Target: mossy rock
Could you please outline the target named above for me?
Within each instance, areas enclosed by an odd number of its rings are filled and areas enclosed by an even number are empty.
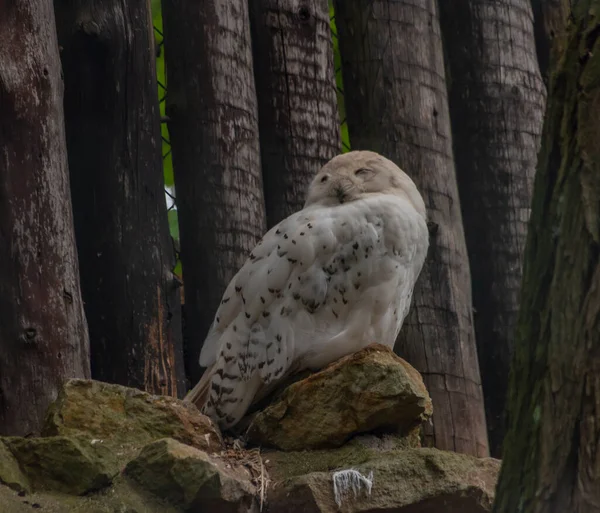
[[[175,439],[185,444],[210,452],[219,451],[222,447],[221,433],[210,419],[199,412],[195,406],[171,397],[152,395],[132,388],[91,380],[72,379],[67,381],[59,393],[57,400],[50,406],[42,434],[44,436],[84,436],[96,440],[101,444],[111,448],[123,465],[138,453],[143,446],[152,441],[167,437]]]
[[[428,448],[397,450],[383,452],[370,449],[354,450],[345,447],[332,451],[318,451],[303,453],[277,453],[267,456],[270,460],[269,471],[273,482],[268,495],[268,513],[301,511],[305,513],[374,513],[384,511],[393,511],[397,513],[486,513],[491,511],[500,461],[489,458],[480,459],[465,455]],[[340,486],[344,479],[337,482],[338,494],[336,498],[333,475],[335,471],[346,471],[353,470],[372,481],[370,488],[355,481],[353,490],[352,473],[338,474],[346,479],[347,488]],[[308,466],[314,471],[303,472]],[[304,457],[307,463],[300,463]]]
[[[325,369],[289,386],[263,410],[258,412],[251,421],[246,437],[250,443],[289,451],[338,447],[357,434],[375,431],[399,433],[416,440],[414,435],[424,421],[430,418],[432,413],[432,403],[421,376],[415,369],[385,346],[378,344],[372,344],[366,348],[339,360]]]
[[[21,475],[27,477],[25,482],[18,476],[19,482],[23,490],[52,490],[74,495],[80,495],[109,486],[118,469],[111,451],[99,445],[94,445],[92,440],[71,437],[59,436],[55,437],[35,438],[8,437],[1,439],[3,445],[10,453],[18,465]],[[10,484],[6,478],[2,477],[2,481]]]
[[[111,487],[85,496],[75,496],[54,492],[17,493],[7,487],[0,485],[0,512],[5,513],[30,513],[37,510],[43,513],[180,513],[181,510],[140,489],[121,476],[117,476]]]
[[[409,436],[401,429],[349,435],[346,431],[344,444],[338,448],[294,451],[244,450],[237,446],[223,446],[218,431],[193,407],[173,399],[153,396],[119,386],[79,380],[69,382],[50,412],[44,438],[0,438],[0,481],[11,486],[0,485],[0,512],[19,513],[36,508],[52,513],[234,513],[258,511],[262,486],[266,496],[263,511],[267,513],[319,512],[372,513],[384,511],[411,513],[482,513],[490,511],[499,462],[431,449],[416,448],[418,423],[431,412],[427,396],[419,393],[419,382],[407,367],[409,394],[420,397],[408,418]],[[367,419],[368,399],[379,393],[386,408],[391,384],[386,381],[398,371],[398,362],[390,354],[375,347],[358,356],[375,367],[377,371],[357,367],[351,356],[337,373],[347,387],[356,387],[350,394],[361,395],[362,405],[352,405],[355,411],[363,411]],[[388,420],[377,424],[380,428],[395,427],[399,416],[391,427]],[[323,393],[313,398],[313,404],[326,398]],[[331,376],[331,381],[325,388],[341,383]],[[165,437],[157,438],[166,432],[181,438]],[[378,389],[372,376],[381,377]],[[301,404],[308,406],[310,397],[306,396]],[[371,383],[373,390],[366,390],[366,383]],[[347,493],[354,483],[356,492]]]
[[[163,439],[152,443],[143,448],[138,457],[131,461],[125,469],[125,474],[143,488],[174,505],[181,507],[186,511],[235,513],[252,508],[256,490],[252,484],[250,473],[214,458],[203,452],[172,439]]]
[[[262,454],[263,460],[268,461],[267,466],[271,479],[275,481],[281,481],[313,472],[325,472],[354,467],[380,457],[384,457],[388,454],[395,454],[405,449],[414,448],[405,437],[390,435],[377,436],[368,434],[357,436],[339,448],[307,451],[291,451],[287,452],[272,450],[265,450]]]
[[[6,485],[17,492],[27,492],[32,488],[28,478],[22,471],[15,457],[6,444],[3,439],[0,439],[0,482]]]

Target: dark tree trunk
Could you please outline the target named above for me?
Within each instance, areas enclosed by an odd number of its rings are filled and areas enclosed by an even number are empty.
[[[547,86],[550,59],[553,59],[552,51],[555,41],[564,40],[564,31],[572,0],[531,0],[531,4],[533,9],[534,23],[534,33],[536,45],[538,61],[542,76]]]
[[[181,396],[186,390],[177,284],[171,271],[175,265],[173,247],[169,232],[162,174],[160,124],[154,61],[154,41],[148,2],[134,2],[128,7],[116,0],[56,0],[55,5],[59,40],[65,80],[65,117],[77,244],[81,262],[82,289],[90,332],[92,375],[95,379],[140,388],[151,393]]]
[[[396,350],[422,373],[434,404],[433,428],[426,431],[427,443],[439,448],[483,456],[489,454],[482,394],[473,327],[469,267],[454,168],[442,48],[436,2],[432,0],[363,0],[352,2],[337,0],[335,6],[343,73],[350,141],[353,149],[373,149],[392,159],[414,179],[425,200],[432,230],[429,255],[415,290],[412,309],[396,344]]]
[[[260,140],[267,220],[270,227],[303,207],[307,186],[321,166],[340,152],[340,131],[337,104],[328,0],[316,0],[303,4],[293,0],[250,0],[255,72],[259,111]]]
[[[245,261],[249,252],[264,233],[266,224],[260,161],[257,107],[253,68],[247,0],[205,0],[198,2],[179,0],[163,0],[163,12],[167,75],[167,110],[172,147],[181,240],[181,254],[186,297],[186,337],[190,344],[186,348],[186,370],[193,383],[200,378],[199,352],[226,286]]]
[[[573,18],[558,58],[551,66],[549,97],[534,193],[525,260],[521,305],[509,393],[508,410],[509,425],[494,509],[495,513],[588,513],[600,511],[600,475],[597,471],[600,433],[600,233],[600,116],[600,0],[580,0],[573,6]]]
[[[39,432],[49,403],[56,398],[60,385],[66,378],[89,378],[89,344],[81,294],[74,235],[63,119],[61,69],[51,0],[17,0],[10,2],[0,2],[0,302],[0,435],[20,435]]]
[[[522,258],[526,239],[533,181],[542,126],[545,92],[536,61],[530,0],[513,0],[505,2],[491,2],[484,0],[460,0],[451,2],[440,2],[440,21],[444,39],[449,81],[449,98],[455,163],[471,272],[475,327],[491,454],[500,458],[505,428],[503,416],[518,307],[522,268]]]

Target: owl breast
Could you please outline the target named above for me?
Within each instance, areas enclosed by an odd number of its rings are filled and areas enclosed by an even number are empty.
[[[303,304],[312,307],[311,318],[301,321],[304,313],[300,312],[295,342],[296,354],[299,367],[318,369],[373,342],[393,346],[409,308],[415,281],[421,270],[427,250],[427,228],[424,219],[400,198],[381,196],[372,200],[363,200],[352,204],[340,206],[338,211],[332,213],[335,238],[333,252],[325,253],[305,272],[298,275],[297,283],[291,286]]]

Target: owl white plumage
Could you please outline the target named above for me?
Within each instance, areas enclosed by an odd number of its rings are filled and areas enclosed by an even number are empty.
[[[321,169],[310,184],[304,208],[281,222],[266,233],[226,290],[200,354],[200,365],[207,368],[200,381],[186,397],[225,429],[234,426],[244,415],[256,397],[291,373],[306,369],[317,370],[376,341],[392,347],[408,312],[415,283],[422,268],[429,244],[424,202],[412,180],[391,161],[374,152],[354,151],[335,157]]]

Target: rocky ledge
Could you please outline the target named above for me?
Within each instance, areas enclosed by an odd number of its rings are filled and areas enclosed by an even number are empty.
[[[40,438],[0,437],[0,502],[3,513],[19,513],[39,509],[44,512],[116,513],[243,512],[370,512],[476,513],[490,511],[500,462],[490,458],[480,459],[420,446],[420,425],[431,417],[431,402],[419,373],[384,346],[373,345],[326,368],[279,391],[266,406],[245,419],[248,428],[240,439],[223,437],[214,424],[191,405],[172,398],[150,395],[130,388],[93,381],[69,380],[50,409]]]

